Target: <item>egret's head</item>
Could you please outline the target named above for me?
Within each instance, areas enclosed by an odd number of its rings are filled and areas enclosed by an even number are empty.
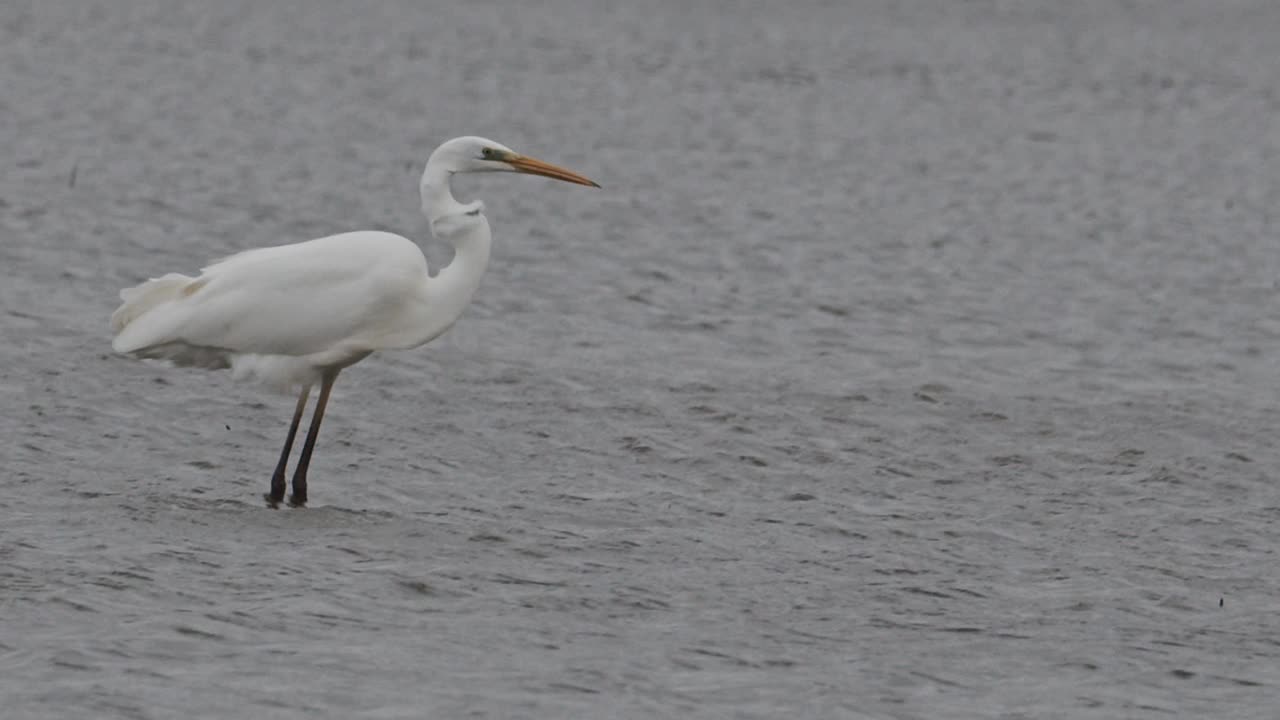
[[[466,136],[449,140],[435,150],[428,162],[428,167],[437,165],[451,173],[484,172],[512,172],[539,175],[563,181],[595,187],[600,187],[594,181],[563,168],[520,154],[501,144],[481,137]]]

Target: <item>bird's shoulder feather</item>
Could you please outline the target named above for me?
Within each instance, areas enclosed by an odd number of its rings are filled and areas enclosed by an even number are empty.
[[[363,351],[360,337],[396,315],[402,303],[415,296],[428,273],[425,258],[413,242],[389,233],[366,231],[337,235],[300,243],[245,251],[208,266],[196,281],[204,283],[184,301],[187,306],[181,334],[184,342],[223,348],[236,352],[298,356],[335,351]]]

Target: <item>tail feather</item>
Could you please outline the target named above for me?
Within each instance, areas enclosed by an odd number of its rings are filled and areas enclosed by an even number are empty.
[[[111,327],[115,334],[112,344],[114,351],[142,359],[165,361],[174,365],[214,370],[231,368],[234,379],[253,381],[278,391],[296,391],[299,387],[315,385],[320,379],[318,369],[305,357],[251,354],[199,343],[199,338],[189,338],[193,318],[199,315],[200,301],[208,296],[198,294],[213,278],[207,274],[195,279],[175,272],[120,291],[122,303],[111,316]]]
[[[180,336],[190,309],[182,301],[200,289],[207,281],[175,273],[171,273],[119,292],[123,303],[111,316],[111,326],[115,334],[112,344],[114,350],[144,358],[165,359],[179,365],[192,365],[200,367],[228,367],[224,349],[193,346]]]
[[[121,290],[119,295],[123,303],[111,316],[111,329],[118,334],[140,316],[160,304],[180,297],[183,290],[195,279],[178,273],[170,273],[158,278],[149,280],[134,287]]]

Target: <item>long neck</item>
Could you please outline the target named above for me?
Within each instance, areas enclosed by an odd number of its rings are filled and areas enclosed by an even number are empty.
[[[480,203],[460,203],[453,196],[450,185],[451,173],[429,161],[421,183],[422,210],[430,222],[433,234],[437,238],[451,243],[455,251],[452,261],[433,278],[426,280],[425,292],[427,303],[425,310],[422,331],[434,338],[455,322],[469,303],[487,267],[491,248],[491,233]]]
[[[433,155],[428,161],[420,182],[421,208],[424,215],[433,223],[438,219],[463,210],[465,206],[454,198],[451,187],[452,173]]]

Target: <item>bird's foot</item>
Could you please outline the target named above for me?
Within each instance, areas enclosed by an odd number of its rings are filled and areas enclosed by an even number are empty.
[[[263,496],[267,504],[270,509],[278,509],[280,503],[283,498],[274,496],[270,493],[265,493]]]
[[[295,493],[291,493],[288,499],[288,506],[296,508],[305,507],[307,500],[306,496],[300,496]]]

